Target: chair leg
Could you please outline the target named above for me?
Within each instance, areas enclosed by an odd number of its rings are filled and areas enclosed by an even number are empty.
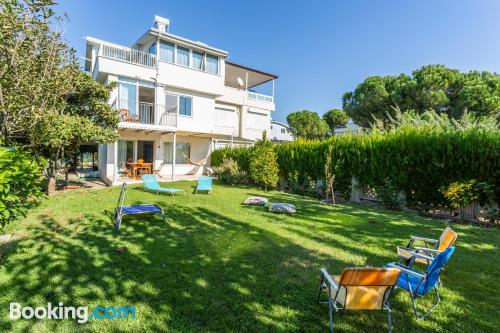
[[[437,302],[433,305],[426,311],[422,313],[423,314],[419,316],[417,308],[416,300],[416,296],[414,299],[413,295],[409,294],[411,295],[412,303],[414,310],[415,315],[418,320],[424,320],[428,314],[430,314],[440,303],[441,299],[437,288],[435,286],[434,290],[437,298]]]
[[[391,333],[392,333],[392,327],[391,312],[389,304],[389,302],[387,302],[386,307],[387,312],[388,328],[388,332]]]
[[[328,303],[329,305],[329,320],[330,332],[333,333],[334,333],[333,324],[333,313],[334,309],[332,305],[332,301],[330,299]]]
[[[317,300],[316,300],[318,304],[321,303],[320,300],[321,293],[324,288],[323,285],[324,281],[324,277],[322,275],[320,281],[320,282],[318,290]]]

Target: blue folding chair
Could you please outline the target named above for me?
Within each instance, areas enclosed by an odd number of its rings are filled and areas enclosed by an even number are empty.
[[[397,287],[408,291],[410,295],[415,315],[417,319],[422,320],[433,310],[438,306],[441,300],[438,290],[439,280],[439,275],[444,266],[447,264],[455,250],[455,246],[451,246],[438,254],[433,258],[418,253],[414,253],[409,265],[405,265],[400,262],[395,262],[387,264],[385,267],[399,268],[402,271],[397,283]],[[434,290],[437,298],[437,302],[421,315],[418,314],[416,300],[421,297],[425,296],[430,290]],[[424,273],[416,270],[411,267],[414,262],[419,259],[427,260],[432,259],[432,260]]]
[[[124,215],[147,214],[161,214],[164,223],[166,223],[165,215],[161,207],[155,204],[141,204],[125,206],[123,205],[125,197],[126,189],[126,183],[123,183],[119,197],[117,205],[114,212],[114,219],[116,219],[115,228],[119,229],[121,225],[122,219]]]
[[[143,174],[141,177],[143,181],[145,191],[146,190],[153,191],[157,194],[160,192],[165,193],[170,193],[173,197],[175,193],[184,193],[185,195],[185,191],[180,189],[172,188],[167,188],[161,187],[157,180],[155,176],[151,174]]]
[[[198,193],[198,191],[207,191],[210,195],[212,192],[212,177],[204,176],[203,176],[199,178],[198,183],[196,188],[195,193]]]

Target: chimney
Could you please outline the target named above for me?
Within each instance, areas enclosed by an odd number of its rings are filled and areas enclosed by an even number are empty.
[[[161,32],[168,32],[170,22],[169,19],[165,18],[155,15],[154,19],[155,19],[154,27],[160,31]]]

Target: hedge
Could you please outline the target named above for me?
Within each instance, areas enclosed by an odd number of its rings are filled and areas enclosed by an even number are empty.
[[[336,189],[345,192],[349,191],[351,177],[355,176],[361,184],[372,187],[380,186],[389,178],[406,196],[409,204],[440,205],[445,201],[439,189],[455,181],[466,181],[472,179],[489,183],[494,187],[498,203],[500,196],[500,131],[496,130],[476,128],[463,130],[438,130],[431,128],[405,128],[385,133],[375,132],[368,134],[350,134],[333,137],[325,141],[300,141],[275,146],[281,177],[288,181],[292,176],[304,181],[308,178],[316,180],[324,178],[324,167],[329,144],[333,146],[332,152]],[[249,149],[244,148],[215,150],[212,155],[212,162],[215,166],[225,158],[230,156],[238,162],[243,169],[247,171]]]

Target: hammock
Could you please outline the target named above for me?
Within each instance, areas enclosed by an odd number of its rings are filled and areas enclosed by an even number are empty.
[[[208,158],[208,155],[203,159],[198,162],[195,162],[193,161],[187,156],[182,152],[181,152],[184,158],[188,163],[189,164],[197,166],[205,166],[206,162]],[[211,152],[207,153],[210,154],[210,153]]]
[[[203,167],[209,175],[213,173],[213,170],[209,167],[206,166],[206,164],[210,154],[210,151],[208,151],[207,156],[198,162],[196,162],[192,160],[182,152],[181,152],[184,158],[190,165],[194,165],[195,167],[188,173],[186,174],[192,175],[196,174],[201,166],[202,167]]]

